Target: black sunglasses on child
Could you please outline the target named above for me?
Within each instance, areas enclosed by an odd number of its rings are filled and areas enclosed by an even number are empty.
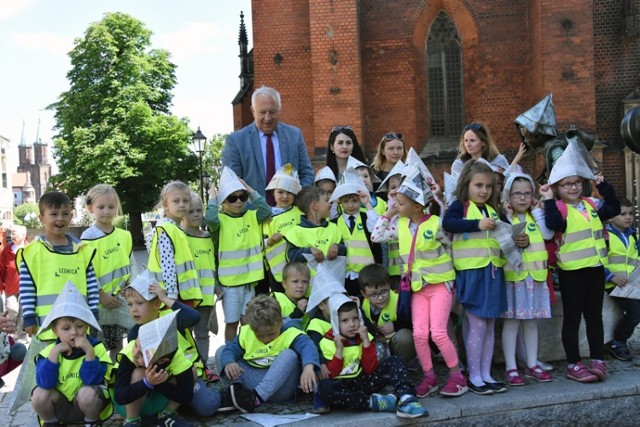
[[[249,196],[248,195],[246,192],[244,192],[240,195],[235,195],[233,194],[228,196],[226,200],[230,203],[235,203],[238,199],[243,202],[245,202],[247,201]]]

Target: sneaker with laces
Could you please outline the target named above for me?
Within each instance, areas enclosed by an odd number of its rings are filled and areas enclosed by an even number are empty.
[[[568,368],[566,375],[567,378],[583,383],[590,383],[598,381],[598,377],[592,373],[580,362],[577,362],[572,368]]]
[[[607,347],[610,354],[616,358],[622,361],[629,361],[633,359],[633,358],[626,344],[618,341],[613,340]]]
[[[590,363],[588,370],[591,374],[595,375],[599,381],[604,381],[606,377],[606,362],[597,360],[592,360]]]
[[[552,375],[545,371],[539,366],[536,365],[532,367],[525,369],[525,377],[541,382],[549,382],[553,380]]]
[[[330,412],[330,408],[328,404],[320,397],[319,393],[315,392],[313,396],[313,413],[318,414],[325,414],[329,412]]]
[[[419,398],[423,398],[429,395],[438,391],[439,387],[437,383],[437,378],[434,376],[424,376],[423,378],[416,388],[416,393]]]
[[[246,388],[239,383],[235,383],[230,386],[230,391],[232,400],[235,407],[243,413],[252,413],[259,406],[259,402],[253,391]]]
[[[401,402],[400,403],[397,408],[396,415],[401,418],[416,418],[425,416],[429,416],[427,408],[423,407],[418,400],[414,397],[410,397]]]
[[[395,395],[391,394],[383,395],[375,393],[370,396],[371,407],[372,411],[377,412],[392,412],[396,411],[397,403],[397,399]]]
[[[506,371],[505,370],[504,378],[508,385],[511,386],[522,386],[526,384],[526,383],[525,379],[521,376],[517,369],[511,369]]]
[[[125,421],[123,424],[123,427],[142,427],[142,423],[140,419],[136,419],[138,420],[129,421]]]
[[[156,427],[193,427],[194,425],[176,414],[177,413],[170,413],[157,420]]]
[[[456,397],[465,394],[468,390],[466,379],[460,374],[458,375],[450,375],[446,384],[440,391],[440,395],[448,397]]]

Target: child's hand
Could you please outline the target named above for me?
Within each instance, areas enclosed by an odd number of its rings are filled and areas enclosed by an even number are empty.
[[[267,241],[267,245],[269,246],[273,246],[273,245],[281,240],[282,240],[283,236],[279,233],[274,233]]]
[[[300,379],[300,386],[304,393],[308,393],[312,392],[315,386],[317,381],[316,376],[314,372],[314,366],[311,364],[307,364],[303,369]]]
[[[513,209],[510,203],[508,202],[503,205],[503,208],[507,217],[510,218],[513,216]]]
[[[308,300],[309,299],[303,298],[299,300],[296,305],[303,313],[306,312],[306,308],[308,304]]]
[[[363,324],[361,324],[358,330],[358,333],[362,341],[363,341],[364,347],[368,347],[370,343],[370,341],[368,335],[368,331],[367,327]]]
[[[99,299],[101,304],[106,308],[110,310],[117,309],[120,304],[120,302],[117,297],[114,296],[110,294],[106,293],[101,290],[100,289],[99,295]]]
[[[211,182],[211,184],[209,190],[209,197],[210,199],[214,199],[217,198],[218,193],[217,190],[215,183],[216,182]]]
[[[314,247],[311,247],[310,251],[313,256],[318,263],[322,262],[324,260],[324,256],[322,251]]]
[[[492,230],[496,229],[496,224],[494,219],[492,218],[484,218],[479,221],[478,226],[481,231]]]
[[[440,187],[433,179],[429,177],[427,180],[427,182],[434,196],[441,198],[442,196],[442,192]]]
[[[146,368],[145,375],[148,383],[154,386],[161,384],[168,380],[169,374],[164,369],[160,369],[158,366],[154,364]]]
[[[74,338],[74,344],[76,348],[82,349],[85,353],[85,360],[92,361],[95,357],[95,352],[94,348],[90,342],[86,335],[78,337]]]
[[[253,193],[254,191],[243,179],[239,178],[239,180],[245,188],[249,194]]]
[[[542,200],[550,200],[554,198],[553,195],[553,189],[552,191],[550,184],[546,184],[541,186],[539,190],[539,194],[542,196]]]
[[[338,334],[334,336],[334,344],[336,345],[336,349],[337,353],[339,351],[341,352],[344,346],[343,341],[344,341],[344,337],[342,335]]]
[[[2,332],[12,334],[16,332],[16,323],[12,318],[8,316],[8,311],[6,310],[1,314],[0,315],[0,332]]]
[[[329,379],[330,377],[330,372],[326,364],[324,364],[324,363],[320,365],[320,371],[319,378],[320,380],[325,379]]]
[[[232,362],[234,363],[227,364],[224,369],[225,373],[228,378],[232,380],[236,379],[244,372],[243,370],[238,363]]]
[[[371,200],[370,196],[368,192],[362,191],[358,191],[358,195],[360,203],[366,207],[367,209],[371,209],[371,207],[370,200]]]
[[[334,244],[330,246],[327,256],[328,260],[335,260],[338,255],[339,249],[337,244]]]
[[[622,287],[626,286],[627,282],[627,278],[623,276],[619,275],[614,275],[610,282],[614,283],[617,286]]]
[[[523,159],[525,154],[526,154],[527,148],[525,144],[521,143],[519,147],[519,149],[511,164],[514,165],[519,164],[522,159]]]
[[[394,333],[395,332],[394,327],[392,322],[388,322],[378,327],[378,333],[386,337]]]
[[[37,331],[37,326],[33,325],[31,326],[25,327],[23,328],[24,330],[30,337],[35,335]]]
[[[155,293],[158,297],[158,299],[168,307],[171,308],[172,305],[175,300],[168,298],[166,291],[160,286],[156,283],[154,283],[149,286],[149,291]]]
[[[540,207],[540,201],[536,198],[534,197],[532,198],[531,209],[535,209],[539,207]]]
[[[71,355],[73,351],[73,349],[69,344],[64,342],[61,342],[54,346],[54,348],[51,352],[53,353],[55,350],[56,355],[55,359],[57,364],[57,355],[62,354]]]
[[[599,174],[595,176],[595,184],[598,185],[602,183],[605,179],[603,175]]]
[[[530,242],[529,236],[525,233],[520,233],[522,234],[518,234],[514,240],[515,246],[521,248],[525,248],[529,246]]]
[[[384,215],[386,218],[390,219],[398,213],[397,205],[395,197],[394,199],[389,198],[389,203],[388,201],[387,209]]]

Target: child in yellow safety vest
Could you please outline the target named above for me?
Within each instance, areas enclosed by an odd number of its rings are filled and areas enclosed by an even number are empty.
[[[51,310],[44,320],[39,333],[50,330],[55,334],[56,340],[41,351],[36,358],[36,386],[32,393],[31,399],[32,407],[45,426],[82,423],[86,426],[98,426],[112,414],[113,409],[106,386],[110,376],[112,363],[105,346],[99,341],[87,335],[88,327],[100,330],[98,323],[82,296],[72,282],[68,282],[58,296]]]
[[[231,342],[237,333],[239,323],[246,310],[246,306],[255,293],[255,285],[264,279],[262,225],[271,215],[271,209],[264,198],[242,180],[228,167],[224,167],[221,176],[219,193],[213,182],[209,191],[209,199],[204,219],[214,235],[217,249],[217,273],[225,320],[225,342]],[[251,206],[247,206],[247,200],[251,200]]]
[[[337,180],[333,172],[329,166],[324,166],[318,170],[314,179],[314,186],[318,187],[323,190],[326,196],[327,202],[331,197],[337,185]],[[332,203],[330,206],[330,211],[329,218],[332,219],[336,218],[338,216],[336,203]]]
[[[265,258],[268,266],[270,287],[273,292],[283,293],[283,272],[286,262],[286,243],[283,239],[284,233],[293,226],[299,224],[302,213],[298,207],[294,205],[295,199],[301,188],[297,173],[291,164],[287,164],[278,169],[267,186],[265,191],[272,191],[276,206],[272,207],[272,218],[263,224],[263,232],[265,240]]]
[[[339,201],[341,214],[334,222],[338,225],[341,236],[347,247],[347,262],[345,284],[348,294],[357,297],[360,293],[358,282],[359,271],[367,265],[382,262],[382,252],[379,244],[371,243],[370,234],[376,223],[378,215],[373,209],[369,192],[357,172],[352,168],[348,168],[344,172],[340,182],[329,201]],[[362,204],[368,211],[364,214],[360,210]]]
[[[572,141],[555,163],[549,175],[548,184],[541,187],[539,191],[544,201],[545,219],[546,226],[557,233],[557,247],[556,256],[563,309],[562,339],[568,363],[566,375],[569,379],[584,383],[602,381],[606,378],[606,364],[604,360],[604,339],[602,311],[605,283],[605,275],[604,266],[607,261],[607,249],[605,240],[603,222],[618,215],[620,211],[620,206],[612,186],[600,175],[595,176],[583,158],[580,150]],[[580,322],[583,316],[585,320],[586,331],[590,352],[590,360],[588,368],[581,361],[578,339]],[[594,180],[599,194],[605,199],[599,201],[582,197],[583,185],[584,180]]]
[[[305,327],[307,318],[305,314],[308,302],[307,294],[310,278],[310,271],[306,264],[298,262],[292,262],[286,264],[283,270],[283,280],[282,284],[285,292],[272,292],[270,295],[276,299],[281,308],[283,318],[302,320],[301,329]]]

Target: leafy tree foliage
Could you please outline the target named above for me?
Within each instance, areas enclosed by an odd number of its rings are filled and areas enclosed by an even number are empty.
[[[20,225],[24,225],[29,228],[39,228],[41,224],[38,218],[39,216],[39,209],[37,204],[33,203],[24,203],[14,208],[13,213],[13,219],[14,223]]]
[[[77,38],[70,54],[72,68],[67,75],[70,85],[49,108],[55,110],[56,128],[57,134],[54,141],[54,155],[60,172],[52,178],[52,185],[74,197],[83,193],[97,183],[107,183],[114,186],[120,197],[125,211],[131,215],[132,232],[137,242],[141,241],[141,219],[139,214],[152,208],[164,183],[174,179],[187,180],[198,175],[196,157],[187,150],[192,133],[186,120],[170,115],[173,88],[176,84],[175,65],[170,62],[167,50],[150,49],[150,32],[143,23],[124,13],[107,13],[101,21],[91,24],[82,38]]]

